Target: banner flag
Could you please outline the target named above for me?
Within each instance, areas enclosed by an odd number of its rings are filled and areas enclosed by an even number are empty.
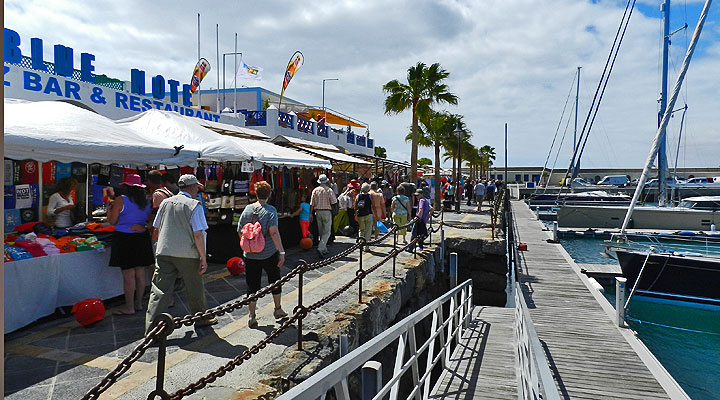
[[[262,80],[262,76],[263,68],[255,66],[251,66],[242,61],[242,65],[240,65],[237,75],[238,78],[252,79],[257,80]]]
[[[279,104],[280,105],[285,90],[289,84],[291,80],[295,74],[304,63],[304,58],[302,52],[296,51],[292,56],[288,64],[285,72],[284,77]]]
[[[194,93],[197,89],[203,79],[211,69],[210,64],[205,58],[201,58],[196,65],[191,79],[191,88],[190,93]]]

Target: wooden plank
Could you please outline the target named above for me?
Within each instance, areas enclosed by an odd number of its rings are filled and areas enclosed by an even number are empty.
[[[622,272],[621,267],[617,264],[590,264],[585,263],[577,265],[581,268],[581,272],[591,276],[594,275],[622,276]]]
[[[474,307],[472,321],[466,331],[460,344],[455,350],[446,369],[441,376],[438,383],[431,394],[430,399],[464,399],[473,398],[496,399],[508,399],[517,398],[517,377],[514,361],[515,354],[514,345],[514,309],[495,307]]]
[[[652,374],[626,341],[571,267],[554,244],[546,243],[547,236],[538,225],[534,215],[524,203],[511,202],[518,230],[518,241],[528,244],[528,251],[521,253],[519,281],[538,335],[545,348],[550,366],[554,373],[557,387],[562,396],[572,398],[604,398],[641,399],[650,398],[665,399],[670,398]],[[608,274],[616,273],[619,268],[583,264],[582,268]]]

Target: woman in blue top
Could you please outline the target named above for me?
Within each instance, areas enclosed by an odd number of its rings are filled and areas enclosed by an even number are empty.
[[[303,192],[301,195],[301,202],[297,210],[291,214],[292,218],[299,215],[299,221],[302,233],[302,237],[304,238],[308,237],[309,233],[310,219],[310,205],[307,201],[307,193]]]
[[[121,185],[125,187],[124,194],[115,198],[109,207],[109,222],[115,226],[111,248],[110,266],[120,267],[122,271],[125,302],[125,307],[113,312],[117,315],[131,315],[142,309],[142,298],[144,293],[146,278],[146,272],[145,267],[154,264],[154,257],[150,235],[146,227],[151,210],[151,205],[148,199],[139,175],[129,175]]]

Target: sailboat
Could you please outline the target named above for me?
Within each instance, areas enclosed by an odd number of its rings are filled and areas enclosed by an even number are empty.
[[[710,230],[713,225],[720,226],[720,210],[716,207],[704,207],[698,205],[709,202],[720,201],[720,197],[714,196],[710,197],[705,196],[688,199],[675,206],[667,206],[668,166],[665,145],[665,126],[662,131],[662,137],[656,150],[658,170],[658,206],[637,206],[638,195],[631,204],[635,208],[631,218],[625,227],[641,229],[686,230],[705,231]],[[566,204],[557,210],[558,227],[585,228],[620,228],[628,211],[630,204],[607,204],[603,205],[579,204]],[[661,93],[660,101],[659,126],[665,115],[672,115],[673,109],[668,103],[667,98],[668,54],[671,34],[669,30],[669,16],[670,0],[665,0],[662,9],[664,13],[664,33]],[[637,183],[636,193],[640,192],[645,186],[646,180]],[[573,178],[579,169],[576,164],[573,168]],[[671,185],[680,188],[684,185]]]
[[[622,223],[620,233],[612,238],[607,244],[606,251],[615,253],[628,283],[632,288],[631,296],[636,293],[668,300],[679,300],[716,306],[720,306],[720,244],[705,239],[705,251],[676,250],[677,246],[662,245],[656,240],[654,244],[649,246],[641,246],[628,240],[625,234],[636,209],[635,205],[649,176],[650,170],[665,138],[665,133],[670,116],[705,21],[712,0],[706,0],[671,96],[656,134],[651,150],[629,207]]]

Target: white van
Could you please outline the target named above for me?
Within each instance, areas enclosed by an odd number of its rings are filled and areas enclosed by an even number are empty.
[[[609,176],[604,176],[601,180],[597,182],[597,185],[607,185],[624,186],[629,183],[627,176],[623,175],[613,175]]]

